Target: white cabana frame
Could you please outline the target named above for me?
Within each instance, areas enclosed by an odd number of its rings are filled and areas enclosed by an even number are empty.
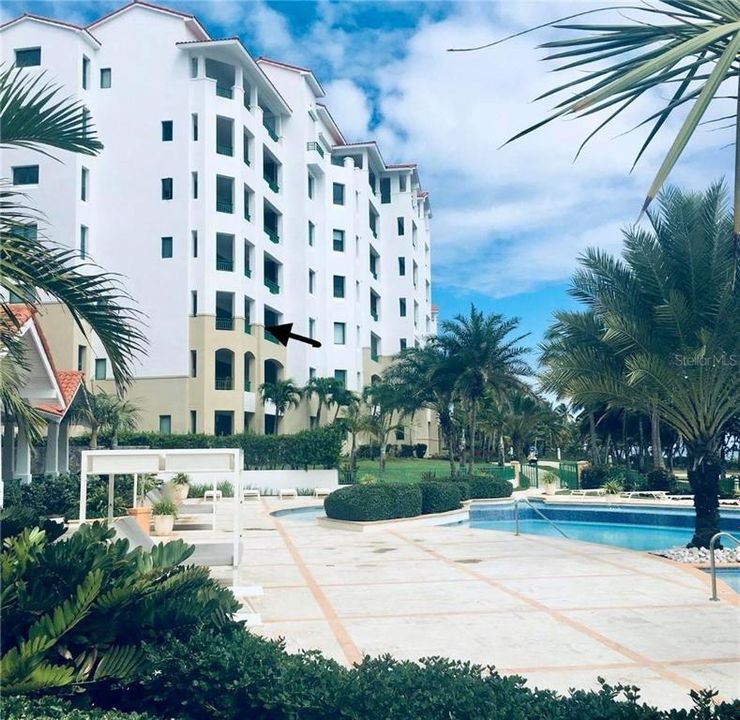
[[[189,474],[213,474],[213,490],[219,481],[230,475],[234,494],[233,531],[233,568],[238,567],[241,553],[241,509],[244,501],[242,487],[242,474],[244,465],[242,449],[225,448],[221,449],[206,449],[90,450],[81,452],[79,522],[86,522],[87,484],[87,475],[109,475],[108,494],[108,519],[112,521],[115,476],[125,474],[134,476],[134,505],[136,501],[138,474],[176,473],[181,472]],[[216,500],[214,492],[213,505],[213,530],[216,522]]]

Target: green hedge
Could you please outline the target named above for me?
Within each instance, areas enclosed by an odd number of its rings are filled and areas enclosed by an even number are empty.
[[[736,717],[740,704],[723,703],[713,708],[708,693],[696,693],[697,707],[691,710],[659,710],[639,702],[637,687],[603,685],[599,692],[576,690],[562,696],[552,691],[529,689],[521,676],[501,676],[495,669],[437,657],[414,661],[398,661],[387,655],[375,658],[365,657],[358,666],[348,669],[314,651],[288,655],[280,642],[263,639],[238,628],[217,631],[197,630],[186,636],[174,636],[165,644],[147,646],[146,674],[138,683],[111,690],[104,688],[94,697],[96,702],[125,709],[143,710],[162,718],[185,720],[402,720],[729,720]]]
[[[511,482],[488,476],[473,476],[468,481],[470,491],[468,496],[472,499],[497,498],[511,497],[513,490],[513,486]]]
[[[331,425],[326,427],[303,431],[292,435],[267,435],[247,434],[224,436],[217,436],[201,434],[165,434],[150,432],[122,433],[119,438],[119,446],[143,446],[160,449],[173,449],[240,448],[244,451],[245,470],[283,469],[336,468],[339,464],[342,444],[346,435],[339,426]],[[76,445],[89,446],[89,436],[82,435],[71,440]],[[111,439],[104,435],[100,437],[100,445],[106,445]]]
[[[460,486],[452,483],[430,481],[418,483],[422,493],[422,514],[440,513],[458,509],[461,504],[461,490]]]
[[[374,483],[353,485],[341,488],[331,493],[325,500],[324,505],[327,516],[333,519],[355,521],[373,521],[418,516],[422,511],[422,492],[419,484]]]
[[[53,697],[29,698],[19,696],[4,697],[0,703],[0,716],[6,720],[154,720],[153,716],[140,713],[126,713],[113,710],[103,710],[98,708],[80,709],[72,707],[68,700]]]

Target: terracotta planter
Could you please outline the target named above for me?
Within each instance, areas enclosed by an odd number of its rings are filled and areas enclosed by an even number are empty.
[[[174,515],[153,515],[154,527],[154,534],[158,536],[163,536],[172,534],[174,523]]]
[[[127,508],[128,515],[136,518],[136,520],[143,532],[149,535],[150,531],[152,512],[152,507],[135,507],[131,508]]]

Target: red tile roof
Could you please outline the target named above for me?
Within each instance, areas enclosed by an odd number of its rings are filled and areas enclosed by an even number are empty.
[[[24,326],[28,321],[32,319],[36,311],[33,307],[23,304],[12,303],[5,306],[9,312],[4,311],[0,311],[0,325],[3,330],[8,330],[14,333]]]
[[[44,403],[36,405],[36,409],[42,412],[62,417],[66,414],[75,396],[83,382],[85,374],[80,371],[56,371],[55,375],[64,400],[64,406],[48,403]]]

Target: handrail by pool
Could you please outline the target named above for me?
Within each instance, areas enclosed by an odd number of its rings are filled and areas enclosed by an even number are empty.
[[[515,518],[515,534],[519,536],[519,502],[523,501],[536,513],[556,529],[561,535],[569,540],[568,536],[555,522],[548,518],[526,498],[514,498]]]
[[[719,597],[717,596],[716,575],[715,550],[716,541],[723,536],[730,538],[738,544],[740,544],[740,539],[737,537],[726,531],[716,533],[711,539],[709,548],[710,554],[710,569],[712,593],[710,600],[713,601],[719,601]]]

